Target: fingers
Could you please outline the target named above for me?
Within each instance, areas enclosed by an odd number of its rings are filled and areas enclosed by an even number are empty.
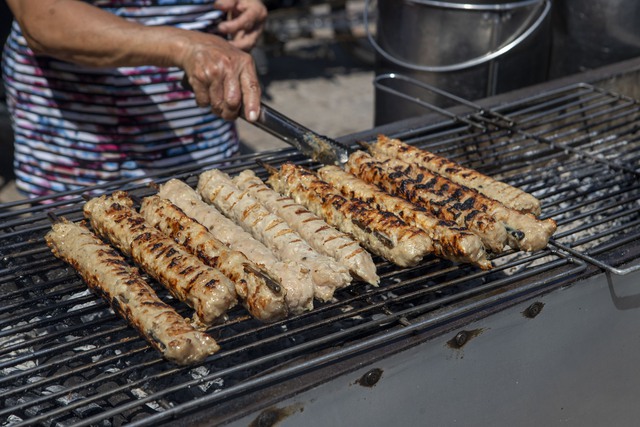
[[[252,31],[258,22],[256,22],[257,14],[251,11],[247,11],[247,12],[239,15],[229,20],[221,22],[218,26],[218,30],[225,34],[234,34],[242,30],[247,31]]]
[[[188,79],[189,84],[194,94],[196,102],[199,107],[206,107],[212,104],[209,89],[209,80],[208,74],[205,69],[198,72],[191,71],[190,73],[187,73]]]
[[[226,75],[224,81],[223,88],[212,88],[218,98],[211,98],[214,99],[220,99],[220,101],[216,108],[212,107],[214,113],[227,120],[233,120],[238,117],[242,103],[242,92],[238,78],[234,75]]]
[[[209,107],[213,113],[227,120],[233,120],[237,117],[244,106],[247,118],[257,118],[261,95],[261,91],[254,61],[251,55],[235,47],[227,41],[217,36],[196,32],[189,32],[190,41],[183,53],[179,66],[184,69],[198,105],[202,107]]]
[[[238,0],[216,0],[213,5],[213,8],[219,10],[225,11],[229,11],[233,10],[238,2]]]
[[[232,59],[226,58],[220,58],[214,63],[201,64],[197,71],[191,71],[188,78],[189,83],[194,93],[197,104],[201,107],[210,107],[213,113],[227,120],[235,120],[244,106],[245,116],[248,120],[253,121],[257,118],[260,106],[261,90],[254,63],[251,57],[247,55],[248,60],[242,57]]]
[[[254,68],[253,70],[245,70],[240,76],[240,83],[242,87],[242,100],[245,117],[248,121],[253,122],[257,120],[260,112],[261,88]]]
[[[230,42],[233,45],[239,49],[244,50],[242,51],[248,52],[254,47],[257,42],[259,37],[259,33],[246,33],[243,31],[239,31]]]
[[[223,22],[218,25],[218,30],[224,34],[230,35],[234,45],[239,48],[246,51],[250,50],[256,43],[259,37],[262,32],[267,15],[267,9],[261,1],[255,0],[238,0],[231,13],[231,19]]]

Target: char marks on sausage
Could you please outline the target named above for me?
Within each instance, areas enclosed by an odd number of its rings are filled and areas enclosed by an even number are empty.
[[[197,363],[219,350],[219,346],[211,336],[195,329],[171,307],[159,299],[153,290],[142,277],[136,268],[129,266],[123,257],[97,237],[86,226],[66,221],[62,221],[54,224],[44,238],[55,256],[70,264],[80,275],[91,290],[106,300],[116,312],[124,318],[158,351],[168,360],[181,365],[189,365]]]

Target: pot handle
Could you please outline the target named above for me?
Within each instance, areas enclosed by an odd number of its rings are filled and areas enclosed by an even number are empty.
[[[445,72],[456,71],[476,66],[494,59],[508,52],[520,44],[538,29],[544,21],[549,13],[551,8],[551,0],[541,0],[544,4],[544,8],[539,17],[533,22],[531,26],[510,42],[504,45],[498,49],[475,58],[454,64],[434,66],[430,65],[421,65],[410,63],[395,57],[383,49],[376,41],[369,29],[369,19],[368,12],[371,0],[365,0],[364,19],[364,24],[368,40],[377,52],[387,60],[397,65],[414,71],[431,72]],[[495,5],[470,5],[431,0],[407,0],[413,3],[415,3],[440,7],[453,7],[468,10],[509,10],[519,6],[524,6],[540,2],[540,0],[504,4],[499,6]]]
[[[405,0],[409,3],[414,3],[419,5],[423,5],[441,8],[466,10],[481,11],[503,11],[514,10],[519,8],[526,7],[540,3],[545,0],[523,0],[509,3],[499,4],[474,4],[454,2],[435,0]]]

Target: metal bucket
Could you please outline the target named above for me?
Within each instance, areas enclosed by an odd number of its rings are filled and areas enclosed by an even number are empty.
[[[640,56],[640,3],[636,0],[554,0],[552,61],[550,67],[550,77],[554,78],[581,72],[635,57]]]
[[[396,72],[426,83],[468,100],[474,100],[544,81],[547,76],[550,48],[550,20],[551,0],[530,0],[492,1],[378,0],[377,12],[377,34],[375,38],[369,33],[369,39],[377,52],[376,75]],[[424,107],[377,89],[375,93],[375,124],[379,125],[426,113]],[[399,82],[395,89],[435,105],[445,107],[451,105],[451,100],[432,93],[415,93],[416,88]]]

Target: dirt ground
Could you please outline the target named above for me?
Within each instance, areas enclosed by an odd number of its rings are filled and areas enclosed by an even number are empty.
[[[319,133],[332,137],[336,137],[371,128],[373,124],[373,72],[371,64],[355,56],[341,44],[325,41],[308,40],[288,48],[277,55],[267,54],[260,64],[264,95],[262,101],[301,124]],[[5,114],[0,125],[0,203],[21,199],[11,178],[10,165],[11,130]],[[238,128],[243,152],[265,151],[285,147],[285,143],[246,122],[238,120]]]
[[[265,85],[264,102],[292,119],[314,131],[332,137],[336,137],[371,128],[373,124],[373,72],[370,66],[366,65],[352,57],[338,45],[312,46],[293,52],[286,56],[269,58],[269,69],[263,80]],[[244,121],[238,121],[238,127],[244,150],[251,151],[261,151],[287,146],[283,142]]]

